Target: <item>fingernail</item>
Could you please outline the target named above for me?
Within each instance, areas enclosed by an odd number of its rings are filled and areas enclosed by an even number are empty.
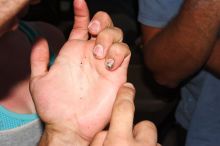
[[[111,70],[113,67],[115,61],[112,59],[107,59],[105,63],[106,68],[109,70]]]
[[[99,44],[95,46],[93,50],[94,55],[98,57],[102,57],[104,52],[104,49],[102,45]]]
[[[91,24],[88,25],[88,29],[94,33],[98,33],[100,29],[100,22],[95,20],[89,23]]]
[[[134,88],[133,84],[127,82],[127,83],[124,84],[124,86],[130,88],[134,89]]]

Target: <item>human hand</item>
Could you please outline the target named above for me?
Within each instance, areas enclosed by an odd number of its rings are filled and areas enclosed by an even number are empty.
[[[96,59],[93,54],[95,43],[99,40],[99,35],[89,40],[88,28],[89,20],[89,13],[85,1],[79,0],[75,0],[74,3],[75,17],[75,21],[73,29],[68,40],[62,48],[50,69],[47,69],[49,55],[48,46],[45,40],[41,39],[33,48],[33,51],[31,57],[31,75],[30,90],[38,113],[42,121],[46,123],[46,130],[62,132],[65,136],[70,134],[70,132],[74,133],[83,140],[87,142],[91,141],[91,140],[98,131],[102,130],[109,120],[113,104],[119,87],[126,81],[127,75],[127,69],[130,58],[130,52],[127,45],[124,44],[119,41],[113,41],[106,50],[107,54],[102,58]],[[111,67],[112,59],[117,66]],[[110,58],[111,54],[115,58]],[[115,40],[114,37],[109,37]]]
[[[86,40],[87,40],[90,36],[92,40],[95,40],[95,46],[93,50],[94,56],[98,59],[110,58],[114,60],[114,65],[108,70],[114,70],[118,68],[120,66],[124,59],[124,54],[128,56],[130,52],[129,52],[125,49],[126,47],[127,49],[126,44],[122,43],[123,39],[123,33],[121,29],[114,26],[112,21],[109,15],[105,12],[101,11],[97,12],[89,23],[88,11],[85,10],[88,9],[84,7],[76,8],[74,14],[78,14],[75,18],[75,24],[71,33],[71,35],[73,39],[79,37]],[[120,47],[121,45],[126,46],[124,47]]]
[[[156,128],[154,124],[148,121],[144,121],[139,123],[133,128],[133,123],[134,111],[135,109],[133,100],[135,92],[134,88],[131,84],[127,83],[126,83],[119,89],[116,100],[114,104],[111,119],[110,126],[108,131],[103,131],[97,134],[91,144],[91,146],[114,146],[118,145],[123,146],[159,146],[161,145],[157,143],[157,132]]]

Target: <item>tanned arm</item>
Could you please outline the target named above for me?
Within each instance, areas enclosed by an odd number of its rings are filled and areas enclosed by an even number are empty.
[[[160,84],[168,86],[173,87],[177,86],[179,82],[188,77],[196,72],[206,64],[211,54],[216,40],[217,34],[219,27],[219,18],[220,18],[218,10],[220,7],[220,1],[216,0],[185,0],[182,8],[178,16],[166,27],[159,33],[156,34],[145,46],[144,51],[145,59],[145,63],[154,74],[156,79]]]

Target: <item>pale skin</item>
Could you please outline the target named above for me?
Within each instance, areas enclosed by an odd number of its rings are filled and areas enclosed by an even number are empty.
[[[88,40],[89,35],[88,28],[92,31],[94,37],[95,36],[93,26],[89,25],[89,13],[85,1],[81,0],[75,0],[74,2],[75,24],[68,40],[61,49],[52,67],[48,70],[47,68],[49,57],[48,47],[46,41],[42,39],[39,40],[33,48],[33,51],[31,57],[31,77],[30,88],[37,112],[42,120],[46,123],[46,130],[42,138],[40,145],[69,145],[73,144],[88,145],[97,132],[103,129],[108,122],[110,117],[112,107],[119,88],[126,80],[127,74],[127,69],[130,58],[130,52],[128,46],[121,42],[122,40],[122,33],[113,27],[112,21],[109,21],[102,26],[99,20],[101,14],[106,19],[106,14],[102,12],[98,13],[93,19],[91,23],[99,21],[100,25],[99,29],[108,27],[108,31],[113,32],[119,32],[118,39],[113,35],[109,36],[108,43],[101,44],[107,53],[108,54],[94,58],[94,52],[96,55],[95,47],[97,42],[101,43],[102,41],[98,36]],[[109,68],[106,68],[106,63],[109,59],[115,61],[113,66]],[[105,36],[105,31],[99,33]]]
[[[171,22],[171,23],[164,28],[158,28],[147,26],[142,25],[143,38],[145,45],[144,49],[145,63],[148,67],[153,73],[156,80],[161,84],[170,87],[175,87],[185,79],[194,74],[198,71],[204,66],[208,69],[217,74],[219,74],[220,72],[219,68],[220,62],[218,58],[219,50],[219,43],[217,40],[217,34],[219,30],[219,15],[220,1],[189,0],[186,0],[183,5],[178,15]]]
[[[25,34],[18,29],[11,31],[10,25],[9,28],[6,32],[0,39],[0,47],[2,50],[0,54],[0,60],[1,64],[0,66],[5,69],[1,73],[1,79],[0,77],[2,87],[0,90],[1,99],[0,100],[0,105],[3,106],[9,110],[17,113],[24,114],[36,113],[33,101],[29,92],[29,75],[30,67],[29,62],[31,47],[32,45]],[[28,22],[29,26],[40,32],[40,34],[46,38],[49,43],[51,49],[55,52],[60,48],[64,42],[64,37],[61,32],[58,31],[57,28],[51,26],[51,25],[41,22]],[[96,44],[99,44],[108,48],[110,45],[111,40],[109,41],[105,41],[106,36],[110,33],[114,35],[108,39],[114,39],[111,41],[119,41],[116,39],[121,39],[123,38],[121,30],[114,27],[110,28],[109,28],[100,32],[101,37],[97,34]],[[130,53],[126,51],[127,49],[121,51],[117,51],[117,44],[115,44],[112,50],[111,48],[108,54],[106,50],[102,57],[107,56],[113,58],[119,54],[123,54],[116,57],[114,65],[112,69],[117,68],[120,64],[124,54],[122,53]],[[106,26],[111,26],[112,24],[108,15],[104,13],[100,12],[93,18],[95,19],[100,21],[100,22],[104,21],[108,22]],[[104,25],[100,25],[100,30],[104,29]],[[32,0],[31,3],[37,2],[36,0]],[[99,20],[100,14],[103,19]],[[14,72],[17,72],[15,77]],[[93,33],[95,37],[95,33],[93,32]]]
[[[94,56],[101,60],[108,58],[112,58],[115,60],[114,65],[110,70],[114,70],[121,66],[122,60],[123,62],[125,58],[130,56],[130,53],[126,45],[122,43],[121,42],[123,38],[121,30],[115,27],[113,27],[113,25],[109,17],[106,13],[100,12],[95,15],[93,19],[94,19],[96,25],[95,27],[90,25],[89,28],[90,34],[93,34],[93,41],[95,38],[95,44],[98,44],[104,47],[104,51],[102,55],[99,54],[101,53],[96,54],[97,51],[93,50]],[[32,100],[30,100],[30,96],[28,90],[25,90],[29,87],[27,86],[28,80],[24,80],[24,82],[18,83],[20,84],[14,86],[13,90],[11,91],[12,95],[16,95],[13,98],[9,97],[9,100],[5,101],[0,102],[9,109],[15,112],[20,113],[34,113],[35,109],[33,105]],[[88,12],[87,12],[83,14],[82,13],[78,13],[78,14],[75,19],[79,17],[79,21],[75,21],[79,23],[82,18],[86,18],[86,22],[84,26],[75,24],[74,27],[75,32],[73,34],[75,38],[72,39],[77,39],[78,37],[82,39],[86,39],[88,36],[88,32],[86,31],[88,23],[87,21],[89,20],[88,16]],[[58,135],[58,137],[62,139],[64,136],[66,139],[66,134],[62,132],[62,131],[66,129],[61,129],[61,135],[60,135],[59,131],[54,132],[53,126],[52,129],[52,135],[53,137]],[[78,141],[82,143],[83,144],[88,143],[83,140],[81,140],[81,136],[77,135],[74,133],[70,138],[74,137],[75,138],[70,141],[74,140],[74,144]],[[50,128],[45,130],[45,135],[48,133],[50,134],[47,136],[51,136],[51,130]],[[71,134],[72,132],[72,127],[69,127],[71,128],[64,132],[70,133],[69,132],[70,129]],[[28,47],[24,47],[24,49],[30,50],[28,48],[30,44],[28,44]],[[79,8],[84,10],[84,8],[80,6]],[[21,35],[23,38],[23,35],[19,33],[19,37]],[[82,32],[80,33],[75,33],[78,31]],[[45,136],[41,139],[44,140]],[[80,17],[78,16],[82,14],[82,16]],[[111,34],[111,37],[109,37],[109,34]],[[79,29],[80,28],[78,26],[83,27]],[[106,66],[103,63],[104,67]],[[18,35],[16,32],[16,36]],[[55,144],[59,144],[59,142]],[[91,25],[93,22],[92,20]],[[3,41],[2,37],[1,40]],[[99,35],[96,34],[99,33]],[[53,139],[52,142],[54,142]],[[78,11],[80,12],[81,10]],[[86,25],[86,30],[85,28]],[[113,45],[111,44],[114,43]],[[31,102],[26,102],[29,101]]]
[[[85,54],[90,54],[88,61],[94,69],[90,69],[89,71],[93,72],[95,69],[98,73],[92,73],[94,76],[108,75],[111,71],[115,72],[102,82],[107,87],[111,87],[107,82],[115,81],[113,80],[114,74],[118,77],[126,72],[128,63],[130,56],[130,52],[125,44],[121,43],[122,39],[123,39],[121,30],[113,26],[112,22],[107,14],[102,12],[97,13],[92,20],[89,26],[89,32],[93,35],[92,40],[87,42],[88,36],[87,25],[88,27],[88,11],[83,11],[86,5],[78,5],[76,0],[75,5],[76,5],[75,10],[76,15],[74,28],[70,37],[70,44],[79,45],[72,48],[64,47],[64,53],[73,52],[69,49],[80,49],[85,50]],[[153,146],[157,145],[156,139],[157,139],[155,126],[151,123],[146,121],[135,126],[134,131],[134,137],[126,137],[131,134],[132,128],[132,123],[134,111],[134,105],[133,101],[134,91],[134,87],[130,84],[125,84],[120,87],[114,107],[111,123],[111,127],[108,134],[113,136],[107,142],[118,144],[125,146],[131,145],[130,140],[134,145]],[[62,118],[63,110],[61,114],[56,112],[65,107],[68,103],[64,100],[72,101],[67,93],[65,97],[62,91],[62,98],[56,99],[47,98],[41,99],[42,97],[34,96],[35,102],[37,107],[46,107],[40,111],[46,110],[47,106],[46,103],[41,103],[35,100],[48,101],[54,103],[58,99],[60,103],[55,107],[59,109],[56,111],[48,111],[40,115],[46,122],[46,127],[44,135],[42,138],[40,145],[66,145],[88,145],[88,141],[85,137],[86,134],[79,129],[86,125],[80,125],[81,127],[77,127],[74,125],[75,121],[78,117],[72,119],[68,117]],[[59,67],[59,61],[55,67],[53,67],[53,71],[46,71],[48,59],[48,50],[46,41],[41,39],[35,46],[32,56],[32,80],[31,85],[36,86],[31,89],[37,94],[44,92],[48,93],[47,88],[41,90],[42,92],[34,91],[40,81],[42,84],[47,75],[47,77],[53,81],[52,86],[57,82],[60,83],[59,81],[67,83],[69,82],[61,79],[57,80],[52,78],[60,71],[65,74],[65,71],[62,67]],[[25,90],[25,98],[20,102],[18,98],[15,103],[21,103],[25,100],[30,100],[29,92],[26,92],[26,84],[29,80],[26,80],[15,87],[13,92],[17,97],[22,97]],[[32,108],[33,103],[28,103],[24,102],[23,107],[27,105],[29,107],[21,109],[18,105],[17,108],[13,109],[15,112],[22,113],[32,113],[36,110]],[[109,58],[114,59],[114,64],[112,68],[106,68],[105,60]],[[118,140],[114,132],[117,128],[120,132],[121,137],[124,133],[124,139]],[[94,45],[103,46],[104,51],[100,55],[100,51],[94,50]],[[121,125],[125,124],[123,130],[120,126],[116,126],[116,119],[121,120]],[[63,60],[60,62],[67,60],[71,63],[75,61],[64,55]],[[92,146],[99,140],[99,133],[94,140]],[[71,114],[76,114],[85,111],[76,110]],[[103,98],[110,101],[105,92]],[[97,63],[94,58],[92,59],[93,54],[98,60]],[[126,107],[127,110],[121,111],[122,107]],[[99,105],[90,101],[88,105],[93,104]],[[103,125],[102,120],[98,125],[98,126]],[[57,93],[50,92],[52,96]],[[60,120],[61,115],[61,120],[58,124],[56,120]],[[89,116],[84,119],[85,120],[89,120]],[[102,99],[103,103],[97,103],[102,104],[106,101],[105,100]],[[63,54],[58,57],[62,59]],[[125,80],[125,77],[118,80]],[[107,103],[108,106],[111,106],[111,103]],[[9,104],[9,107],[16,107]],[[96,25],[91,25],[94,21]],[[88,66],[84,67],[88,71]],[[55,117],[50,115],[55,113]],[[60,87],[64,88],[63,83]],[[56,90],[60,88],[53,87]],[[82,89],[76,88],[77,91]],[[50,76],[50,78],[48,74],[54,74]],[[88,84],[84,84],[86,88]],[[77,107],[81,105],[77,103]],[[106,108],[104,108],[104,112],[106,112]],[[61,123],[63,119],[65,123]],[[147,137],[144,136],[147,132]],[[76,69],[77,65],[73,68]],[[65,116],[70,114],[66,113]],[[86,49],[90,49],[90,52]],[[90,95],[86,97],[90,98]],[[70,109],[76,109],[75,107]],[[98,120],[93,117],[94,120]],[[81,120],[78,124],[84,120]],[[85,131],[88,132],[90,129]],[[98,146],[99,143],[95,144]],[[86,23],[81,23],[83,21]]]

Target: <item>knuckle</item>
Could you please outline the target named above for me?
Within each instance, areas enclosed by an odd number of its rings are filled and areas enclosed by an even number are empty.
[[[123,32],[120,28],[116,27],[110,27],[112,28],[108,28],[110,32],[112,35],[111,35],[113,38],[114,42],[122,42],[123,40],[123,36],[124,36]]]
[[[122,54],[127,53],[125,54],[130,54],[130,50],[127,44],[123,43],[115,43],[113,44],[114,48],[114,49],[116,53],[117,54]]]
[[[125,43],[116,43],[114,44],[115,48],[118,48],[120,52],[123,52],[130,53],[130,51],[129,46]]]
[[[114,54],[114,56],[122,56],[120,55],[124,53],[124,52],[122,48],[119,44],[114,44],[112,49],[111,49]]]
[[[119,36],[123,36],[124,34],[122,30],[123,29],[121,29],[118,27],[114,27],[113,29],[119,34],[121,35]]]
[[[112,37],[109,37],[109,32],[107,30],[103,30],[105,31],[100,32],[98,36],[98,39],[101,40],[106,40],[106,41],[110,39]]]
[[[103,11],[99,11],[99,12],[97,12],[97,16],[99,16],[101,18],[105,20],[111,20],[110,16],[108,15],[109,14]],[[101,16],[101,17],[100,16]]]

